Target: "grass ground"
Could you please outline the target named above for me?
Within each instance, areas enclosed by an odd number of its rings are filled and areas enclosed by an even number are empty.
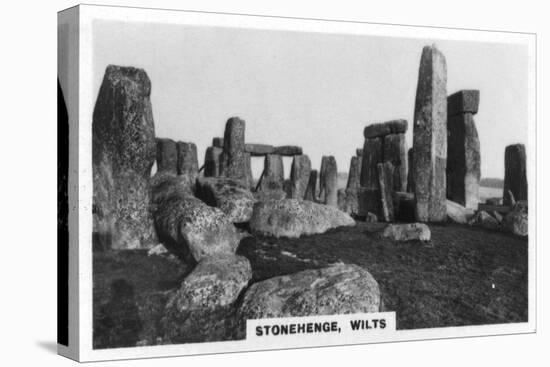
[[[527,240],[508,234],[460,225],[430,225],[433,241],[424,244],[417,241],[400,243],[379,237],[379,232],[385,224],[360,222],[356,227],[335,229],[324,234],[304,237],[299,239],[245,238],[239,246],[238,253],[247,257],[253,266],[253,283],[271,277],[340,262],[357,264],[367,269],[379,283],[384,311],[396,311],[398,329],[408,329],[517,322],[527,321]],[[189,270],[177,261],[158,256],[149,256],[143,251],[94,253],[94,346],[98,348],[142,344],[155,344],[162,333],[160,321],[167,292],[177,287]]]

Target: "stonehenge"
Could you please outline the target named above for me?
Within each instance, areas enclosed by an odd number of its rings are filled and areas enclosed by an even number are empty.
[[[293,160],[291,168],[290,177],[290,198],[297,199],[304,199],[305,195],[308,185],[311,169],[311,161],[307,155],[296,155]]]
[[[160,172],[166,171],[169,172],[177,173],[178,163],[178,155],[176,142],[171,139],[156,138],[157,150],[156,157],[157,167],[157,171]]]
[[[323,156],[321,161],[320,178],[320,198],[321,202],[329,206],[337,207],[338,199],[337,193],[338,189],[337,186],[338,182],[337,177],[338,176],[336,160],[333,156]]]
[[[527,200],[528,187],[527,187],[526,152],[524,144],[514,144],[506,147],[505,152],[505,171],[503,195],[503,199],[504,205],[514,205],[513,201]],[[513,195],[508,195],[509,191]]]

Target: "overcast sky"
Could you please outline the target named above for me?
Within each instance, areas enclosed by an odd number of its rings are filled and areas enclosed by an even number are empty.
[[[527,80],[528,60],[527,49],[524,45],[423,39],[239,29],[173,25],[154,23],[130,23],[97,21],[93,27],[94,67],[94,87],[97,94],[106,66],[112,64],[144,68],[152,82],[152,101],[156,136],[197,143],[200,166],[203,162],[205,150],[214,136],[223,136],[225,121],[232,116],[238,116],[246,121],[246,142],[279,145],[300,145],[311,159],[313,167],[319,169],[322,155],[335,155],[340,172],[347,172],[351,156],[363,145],[363,128],[370,123],[402,118],[409,120],[408,145],[412,144],[412,123],[419,64],[422,46],[435,43],[446,57],[448,72],[448,94],[463,89],[480,89],[480,112],[475,116],[481,144],[481,177],[504,177],[504,146],[513,143],[527,143]],[[256,179],[261,172],[263,161],[259,157],[252,162]],[[285,159],[285,170],[288,176],[290,161]]]

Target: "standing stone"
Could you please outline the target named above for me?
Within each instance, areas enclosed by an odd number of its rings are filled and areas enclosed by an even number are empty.
[[[391,223],[394,219],[393,192],[393,184],[394,168],[391,162],[385,162],[377,165],[378,175],[379,179],[380,193],[380,198],[382,213],[384,220]]]
[[[361,158],[360,156],[353,156],[351,159],[349,172],[348,177],[347,185],[346,188],[349,189],[357,189],[360,185]]]
[[[473,115],[477,113],[479,102],[479,90],[462,90],[448,97],[448,119],[447,126],[448,132],[447,155],[447,198],[467,208],[476,210],[479,202],[480,160],[480,143]]]
[[[223,148],[224,146],[224,139],[221,137],[214,137],[212,141],[212,146],[220,148]]]
[[[404,132],[403,133],[395,134],[386,135],[384,138],[383,149],[384,147],[383,157],[385,162],[391,162],[394,168],[393,186],[393,190],[398,191],[406,191],[407,185],[407,150],[405,136]]]
[[[307,200],[315,202],[317,201],[317,191],[318,171],[316,170],[311,170],[309,176],[307,188],[305,194],[304,200]]]
[[[247,181],[247,186],[251,189],[255,188],[251,164],[251,154],[249,153],[245,153],[244,156],[245,162],[245,166]]]
[[[178,175],[185,177],[186,181],[190,186],[194,186],[196,178],[198,177],[198,166],[197,149],[195,144],[190,142],[177,142],[178,164]]]
[[[206,149],[205,157],[204,170],[204,177],[218,177],[220,174],[220,161],[222,152],[222,148],[211,146]]]
[[[516,201],[527,200],[528,192],[526,162],[526,155],[525,146],[522,144],[508,145],[505,150],[505,168],[504,189],[503,193],[511,192]],[[511,205],[510,199],[510,195],[503,195],[503,201],[504,205]]]
[[[294,156],[291,168],[290,177],[291,182],[290,187],[290,198],[299,199],[301,200],[304,199],[305,195],[308,185],[311,169],[311,161],[307,155],[298,155]]]
[[[372,189],[377,189],[378,185],[377,164],[383,162],[383,142],[381,138],[366,138],[365,141],[363,151],[361,172],[360,181],[360,186]]]
[[[407,182],[407,188],[406,192],[411,193],[415,192],[414,191],[414,187],[413,166],[413,148],[409,148],[407,156],[408,156],[408,161]]]
[[[380,191],[378,188],[374,189],[361,187],[357,190],[358,210],[358,216],[363,217],[368,216],[368,213],[372,213],[379,217],[383,217],[382,212],[380,196]]]
[[[248,179],[247,166],[245,150],[245,121],[237,117],[232,117],[226,123],[223,141],[223,150],[221,159],[222,163],[221,167],[222,171],[221,174],[226,177],[246,182]]]
[[[123,249],[143,248],[150,247],[156,240],[152,218],[149,210],[150,195],[149,182],[151,172],[156,156],[156,146],[153,117],[150,99],[151,83],[145,71],[140,69],[110,65],[106,70],[98,95],[93,114],[92,132],[93,192],[94,237],[102,248]]]
[[[414,121],[413,140],[414,157],[413,168],[413,176],[415,191],[415,213],[417,221],[426,222],[438,222],[446,220],[446,169],[447,147],[447,118],[446,63],[444,55],[434,46],[425,46],[421,58],[416,96]]]
[[[175,174],[177,173],[177,149],[176,142],[170,139],[158,138],[156,140],[157,147],[156,156],[157,168],[157,172],[171,172]]]
[[[260,191],[274,191],[283,190],[284,178],[283,161],[282,156],[278,155],[270,154],[266,156],[264,162],[264,169],[259,188]]]
[[[358,148],[357,150],[356,148],[356,154],[358,157],[362,157],[363,153],[363,149],[362,148]]]
[[[337,176],[338,176],[336,160],[335,160],[334,156],[323,156],[322,158],[320,174],[320,200],[325,204],[330,206],[337,207],[338,203],[337,184]]]

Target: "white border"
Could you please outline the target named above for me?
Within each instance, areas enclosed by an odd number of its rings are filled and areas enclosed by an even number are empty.
[[[124,359],[246,351],[320,346],[306,339],[299,345],[290,346],[275,342],[265,345],[252,345],[246,341],[235,341],[93,350],[92,345],[92,215],[91,211],[92,199],[91,134],[92,114],[96,97],[93,90],[92,77],[93,73],[92,24],[94,20],[109,20],[143,22],[156,22],[191,25],[297,31],[359,35],[374,35],[395,37],[460,40],[484,42],[519,43],[527,45],[529,52],[529,131],[527,152],[530,212],[529,217],[529,322],[525,323],[407,330],[400,330],[391,335],[371,337],[368,342],[387,342],[444,338],[526,333],[536,331],[535,267],[536,233],[535,227],[536,199],[536,97],[536,38],[534,34],[451,29],[443,28],[344,22],[304,19],[208,13],[153,9],[86,5],[80,5],[80,42],[79,149],[80,204],[79,235],[80,248],[78,261],[79,267],[79,287],[80,310],[79,318],[80,360],[85,361]],[[330,345],[344,345],[342,341]]]

